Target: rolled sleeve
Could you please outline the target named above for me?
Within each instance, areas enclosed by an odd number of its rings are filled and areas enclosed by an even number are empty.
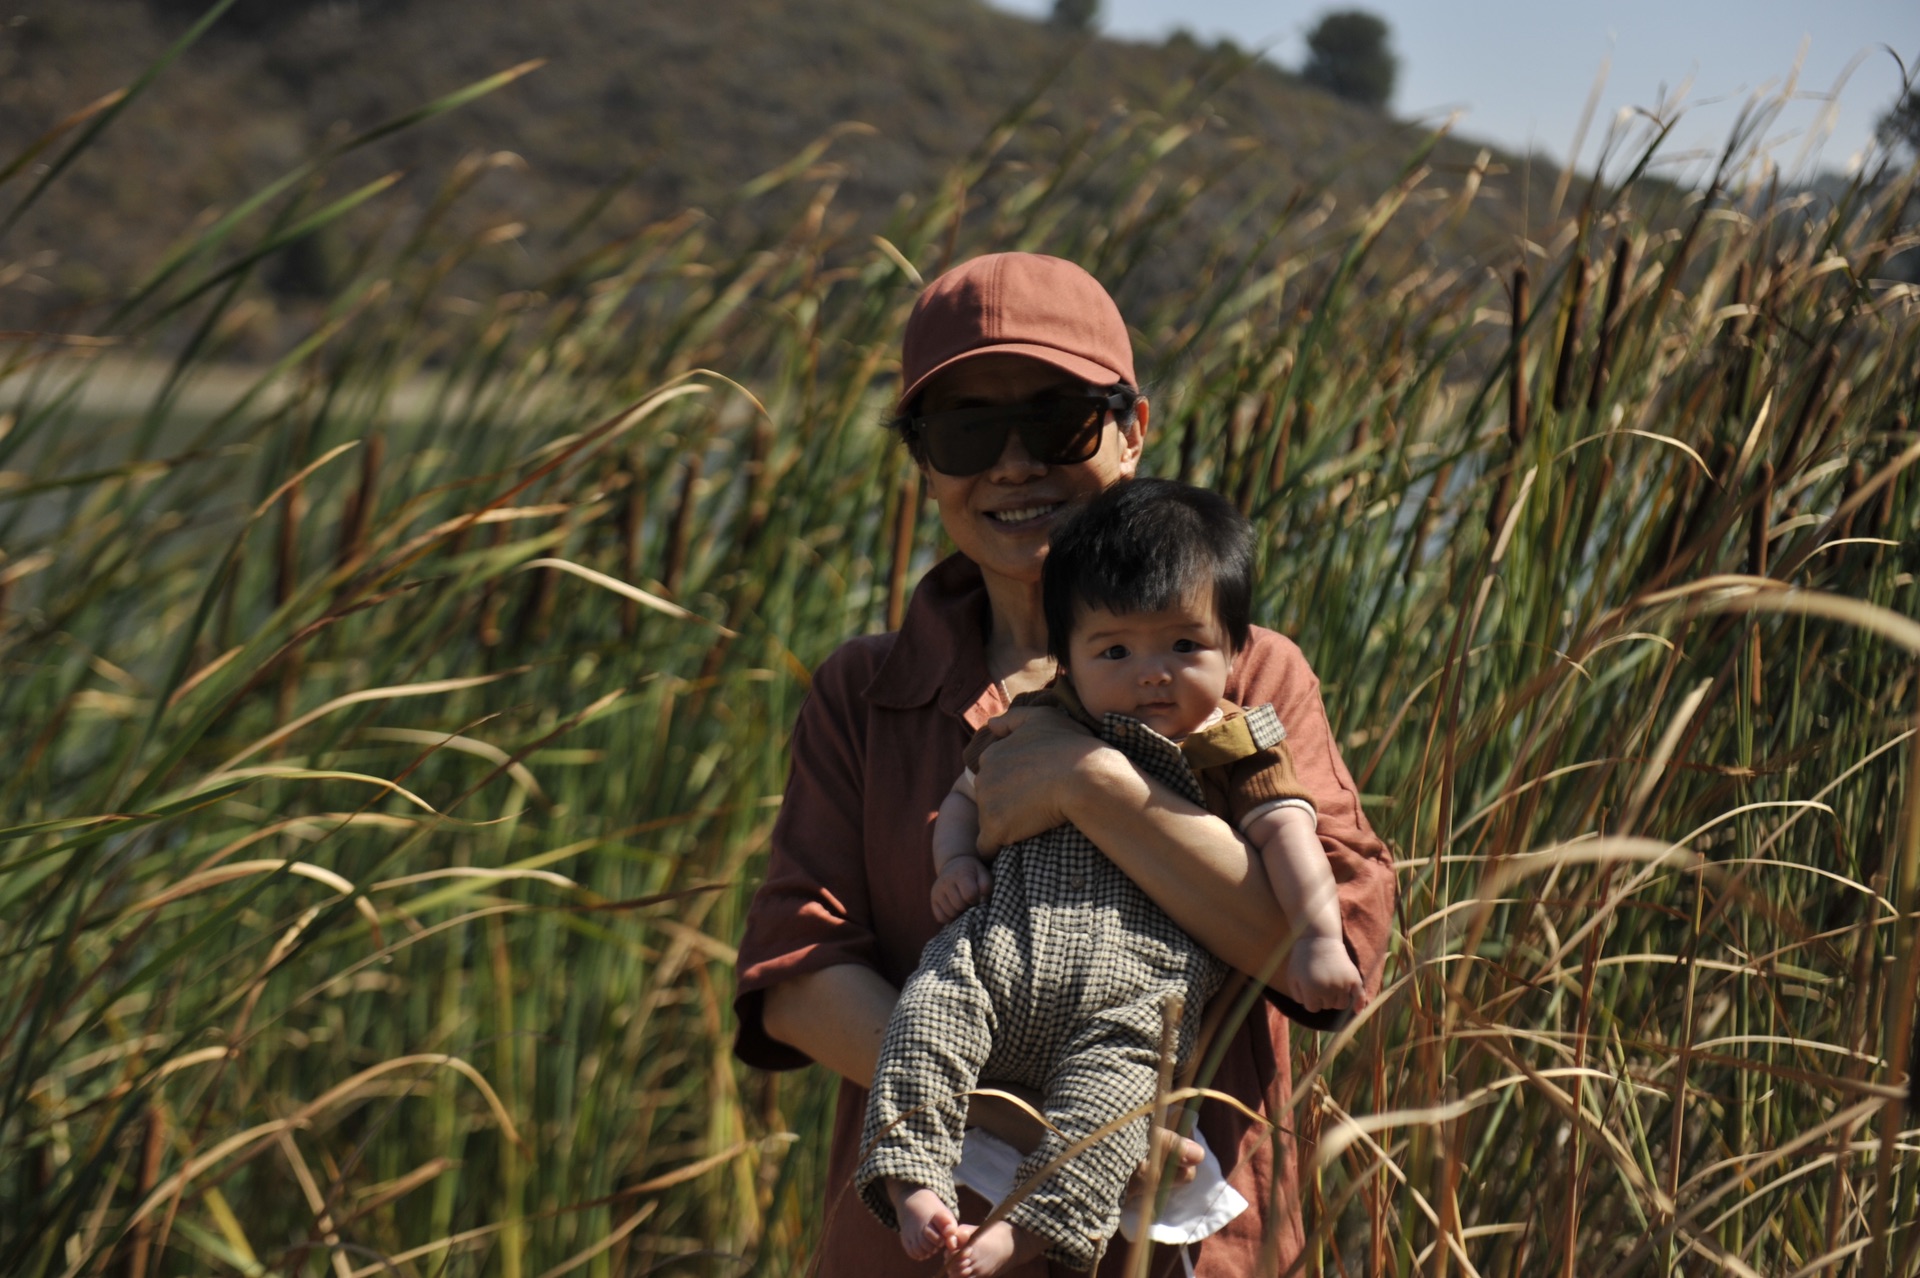
[[[739,949],[734,1006],[738,1023],[734,1052],[745,1064],[769,1070],[793,1069],[811,1063],[809,1056],[767,1035],[763,1018],[764,993],[769,987],[811,972],[848,964],[878,968],[877,950],[863,856],[862,801],[865,744],[864,717],[858,691],[870,676],[870,661],[857,645],[847,645],[822,664],[800,712],[790,743],[791,766],[780,812],[773,829],[767,876],[750,905]]]

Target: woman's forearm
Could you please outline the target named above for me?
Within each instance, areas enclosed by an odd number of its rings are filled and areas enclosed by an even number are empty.
[[[857,965],[840,965],[797,976],[767,989],[761,1013],[767,1034],[809,1055],[814,1061],[861,1087],[871,1086],[887,1024],[900,993],[873,969]],[[1024,1110],[992,1097],[972,1097],[969,1106],[968,1124],[984,1127],[1025,1153],[1037,1148],[1044,1130]],[[1038,1108],[1040,1097],[1017,1087],[985,1081],[982,1085],[1013,1091]]]
[[[790,978],[766,990],[761,1014],[767,1034],[807,1054],[816,1062],[863,1088],[870,1086],[887,1024],[900,992],[870,967],[849,964],[829,967]]]
[[[1062,714],[1042,708],[1020,708],[999,717],[988,726],[1002,738],[983,753],[975,779],[984,846],[1004,846],[1067,822],[1075,825],[1182,928],[1223,961],[1248,974],[1263,974],[1284,944],[1288,928],[1257,857],[1228,824],[1143,775],[1122,752],[1099,741]]]
[[[1264,973],[1284,944],[1289,929],[1258,857],[1227,823],[1140,773],[1119,750],[1105,749],[1085,754],[1061,801],[1068,818],[1184,930],[1231,967],[1252,974]]]

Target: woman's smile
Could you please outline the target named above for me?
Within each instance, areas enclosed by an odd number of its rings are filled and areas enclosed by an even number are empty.
[[[1065,508],[1065,502],[1054,501],[1039,503],[1031,503],[1020,507],[987,511],[989,518],[1006,527],[1017,527],[1047,520]]]

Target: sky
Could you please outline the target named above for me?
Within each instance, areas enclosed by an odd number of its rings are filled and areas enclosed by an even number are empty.
[[[1758,92],[1778,98],[1799,65],[1793,93],[1763,135],[1773,162],[1790,177],[1851,169],[1871,140],[1876,120],[1898,97],[1902,72],[1883,46],[1892,46],[1910,69],[1920,62],[1920,2],[1910,0],[1614,0],[1576,5],[1554,0],[1340,0],[1319,4],[1277,0],[1101,0],[1101,27],[1114,37],[1158,40],[1179,26],[1210,42],[1225,36],[1292,69],[1305,59],[1305,34],[1328,9],[1362,7],[1386,19],[1401,71],[1391,108],[1398,117],[1442,120],[1459,111],[1456,133],[1566,161],[1597,76],[1606,76],[1579,159],[1591,167],[1609,126],[1624,109],[1654,108],[1684,88],[1685,110],[1663,150],[1668,178],[1698,180],[1708,156],[1722,149],[1743,107]],[[1052,0],[993,0],[1002,9],[1043,17]]]

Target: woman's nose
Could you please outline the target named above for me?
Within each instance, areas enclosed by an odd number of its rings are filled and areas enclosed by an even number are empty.
[[[1046,471],[1046,465],[1033,457],[1029,452],[1017,430],[1009,430],[999,457],[989,471],[990,477],[1001,482],[1019,482],[1036,477]]]

